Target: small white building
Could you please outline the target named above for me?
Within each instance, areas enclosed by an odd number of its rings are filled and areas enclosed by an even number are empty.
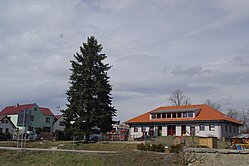
[[[6,133],[10,133],[12,136],[13,132],[13,131],[16,127],[9,118],[10,117],[8,117],[5,115],[1,116],[0,117],[0,133],[4,134]]]
[[[55,115],[53,127],[53,132],[60,131],[64,131],[65,129],[65,124],[64,117],[61,115]]]
[[[193,136],[209,137],[211,136],[219,138],[225,137],[228,138],[239,134],[239,126],[243,126],[240,122],[205,104],[198,105],[172,106],[160,107],[141,115],[127,121],[130,127],[130,134],[129,132],[131,138],[138,138],[144,135],[157,136],[166,136],[170,135],[179,136]]]

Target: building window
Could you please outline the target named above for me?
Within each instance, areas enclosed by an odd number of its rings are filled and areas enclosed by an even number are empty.
[[[134,127],[134,132],[138,132],[138,127]]]
[[[205,131],[205,125],[201,124],[199,126],[199,130],[201,131]]]
[[[180,118],[181,118],[181,114],[182,116],[181,112],[179,113],[177,113],[177,117]]]
[[[156,118],[156,115],[155,114],[151,114],[151,118],[154,119]]]
[[[149,134],[150,136],[154,136],[154,126],[150,126],[149,129]]]
[[[188,117],[187,116],[187,112],[184,112],[183,115],[184,118]]]
[[[30,121],[34,121],[34,115],[31,115],[30,117]]]
[[[46,117],[46,123],[50,123],[50,117]]]
[[[225,132],[227,132],[227,125],[225,125]]]
[[[232,131],[232,127],[230,125],[229,128],[230,134]]]
[[[59,126],[65,126],[65,125],[64,121],[60,121],[59,124]]]
[[[8,119],[7,120],[6,118],[5,123],[8,124]]]
[[[167,118],[171,118],[171,113],[167,113]]]
[[[33,131],[33,127],[29,126],[28,129],[28,131]]]
[[[210,124],[209,126],[209,130],[212,131],[216,130],[215,129],[215,125],[214,124]]]
[[[34,108],[34,111],[37,111],[37,108]]]
[[[193,117],[193,112],[188,112],[188,117]]]
[[[233,129],[234,127],[234,134],[236,131],[236,129],[234,125]]]
[[[176,113],[172,113],[172,118],[176,118]]]
[[[166,118],[166,114],[164,112],[162,115],[162,118]]]
[[[146,127],[144,125],[142,128],[142,132],[146,132]]]
[[[161,118],[161,114],[158,113],[157,115],[157,119],[160,119]]]

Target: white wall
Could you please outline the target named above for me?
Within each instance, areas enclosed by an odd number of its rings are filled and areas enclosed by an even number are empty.
[[[2,132],[5,133],[6,129],[8,129],[10,134],[14,133],[13,132],[13,128],[14,130],[13,126],[10,121],[6,118],[4,118],[4,122],[4,123],[1,123],[0,121],[0,128],[2,128]],[[5,122],[7,119],[7,123],[5,123]]]
[[[129,131],[130,131],[130,137],[133,138],[138,138],[142,136],[143,134],[142,130],[142,126],[137,126],[138,128],[138,132],[134,132],[134,126],[132,126]]]
[[[65,125],[63,126],[60,125],[61,122],[62,124],[64,120],[62,116],[61,118],[60,118],[54,123],[53,128],[53,132],[57,131],[55,130],[64,131],[65,127]]]
[[[176,125],[176,136],[181,136],[181,125]]]
[[[205,137],[209,137],[211,136],[220,138],[225,137],[229,138],[235,135],[238,135],[238,128],[236,125],[236,131],[234,134],[234,126],[230,124],[218,123],[200,123],[198,124],[191,124],[191,126],[195,126],[195,135],[198,136]],[[130,134],[132,138],[137,138],[143,135],[142,128],[141,124],[138,129],[138,132],[134,132],[134,127],[131,127]],[[181,124],[177,124],[176,127],[176,136],[181,136]],[[162,136],[167,136],[167,125],[163,125],[162,128]],[[186,125],[186,131],[187,131],[186,135],[189,136],[190,134],[190,124],[183,124]],[[154,135],[157,136],[158,131],[158,127],[156,126],[154,126]],[[200,124],[202,124],[205,126],[205,130],[204,131],[200,131]],[[214,130],[209,130],[209,125],[211,124],[215,125]],[[146,132],[149,132],[149,126],[146,126]],[[225,125],[227,125],[227,132],[225,132]],[[231,126],[232,132],[230,132],[229,126]]]
[[[162,136],[167,136],[167,126],[162,126]]]

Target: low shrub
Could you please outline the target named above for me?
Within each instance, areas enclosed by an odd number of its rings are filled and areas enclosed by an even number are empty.
[[[165,152],[165,148],[163,144],[158,144],[156,150],[158,152]]]
[[[156,145],[158,144],[151,144],[153,145],[149,144],[144,144],[142,143],[137,145],[137,150],[152,151],[161,152],[165,152],[165,149],[163,145],[161,144]]]
[[[169,149],[169,152],[172,153],[179,153],[181,151],[182,147],[182,145],[180,144],[176,144],[178,145],[171,145]]]
[[[142,142],[141,144],[137,144],[137,150],[146,150],[146,144],[145,146]]]

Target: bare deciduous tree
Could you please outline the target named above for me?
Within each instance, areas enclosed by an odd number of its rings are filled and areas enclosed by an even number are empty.
[[[174,90],[176,91],[173,91],[171,95],[168,99],[169,102],[173,105],[177,106],[186,105],[190,105],[191,103],[191,102],[190,98],[188,98],[184,95],[183,91],[182,91],[178,89]]]
[[[221,104],[214,102],[209,99],[207,99],[204,103],[217,110],[222,111],[220,110],[221,108]]]
[[[229,108],[226,113],[228,116],[237,120],[239,120],[240,116],[240,113],[237,109],[233,108]]]
[[[240,128],[242,133],[249,133],[249,109],[245,110],[247,111],[242,111],[240,114],[240,118],[239,118],[242,123],[243,123],[243,127]]]
[[[249,109],[245,110],[241,111],[243,110],[239,110],[234,108],[229,108],[227,111],[227,115],[230,117],[235,119],[241,122],[243,125],[244,126],[240,127],[240,132],[243,133],[249,133]]]

